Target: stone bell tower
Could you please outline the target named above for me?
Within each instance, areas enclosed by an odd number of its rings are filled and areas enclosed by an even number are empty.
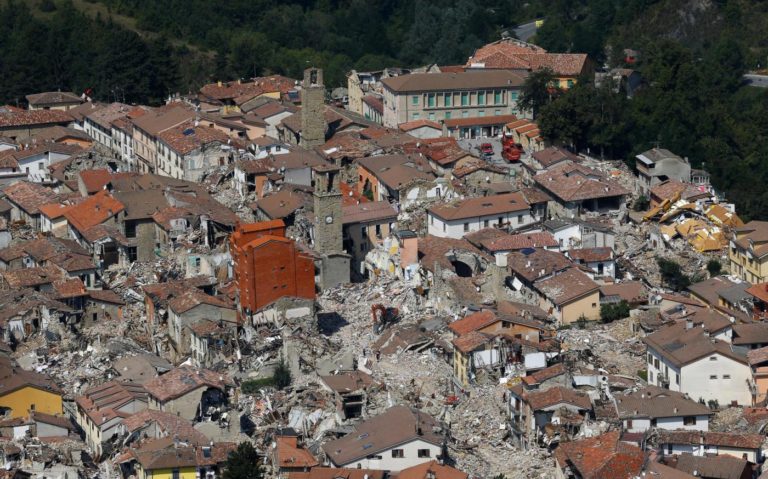
[[[350,281],[350,271],[351,257],[343,251],[342,212],[342,196],[340,188],[340,177],[341,173],[338,167],[329,164],[313,167],[314,179],[314,213],[315,219],[313,231],[314,243],[314,249],[321,257],[319,268],[320,273],[318,282],[321,289],[333,287]]]
[[[325,104],[324,106],[325,94],[325,88],[323,84],[323,70],[313,67],[305,70],[302,85],[301,100],[302,98],[301,121],[301,138],[300,145],[308,149],[325,143],[326,124],[324,116]]]

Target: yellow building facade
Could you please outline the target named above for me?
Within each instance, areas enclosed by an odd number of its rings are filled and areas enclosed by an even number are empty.
[[[32,386],[24,386],[15,390],[3,394],[0,398],[0,407],[11,409],[11,418],[17,418],[26,417],[29,411],[35,411],[52,415],[59,415],[63,414],[62,395]]]

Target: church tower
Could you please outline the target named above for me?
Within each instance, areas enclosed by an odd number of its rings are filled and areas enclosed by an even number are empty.
[[[323,84],[323,70],[313,67],[305,70],[302,84],[301,135],[300,145],[305,148],[310,149],[325,143],[326,124],[324,116],[325,104],[325,88]]]
[[[314,187],[314,213],[315,217],[314,234],[314,240],[315,250],[321,254],[335,253],[342,252],[342,196],[340,188],[340,169],[332,165],[320,165],[313,168],[315,182]]]

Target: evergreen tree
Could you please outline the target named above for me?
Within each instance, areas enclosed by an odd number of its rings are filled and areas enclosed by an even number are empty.
[[[235,451],[231,452],[223,468],[222,479],[262,479],[264,474],[260,464],[258,453],[250,442],[241,442]]]

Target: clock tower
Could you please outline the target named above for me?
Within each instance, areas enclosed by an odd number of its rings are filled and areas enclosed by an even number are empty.
[[[342,196],[340,188],[340,168],[330,164],[325,164],[313,167],[314,179],[314,212],[315,218],[313,235],[315,251],[321,256],[318,266],[319,273],[318,284],[321,289],[326,289],[350,282],[350,273],[351,257],[343,251],[342,210]]]

